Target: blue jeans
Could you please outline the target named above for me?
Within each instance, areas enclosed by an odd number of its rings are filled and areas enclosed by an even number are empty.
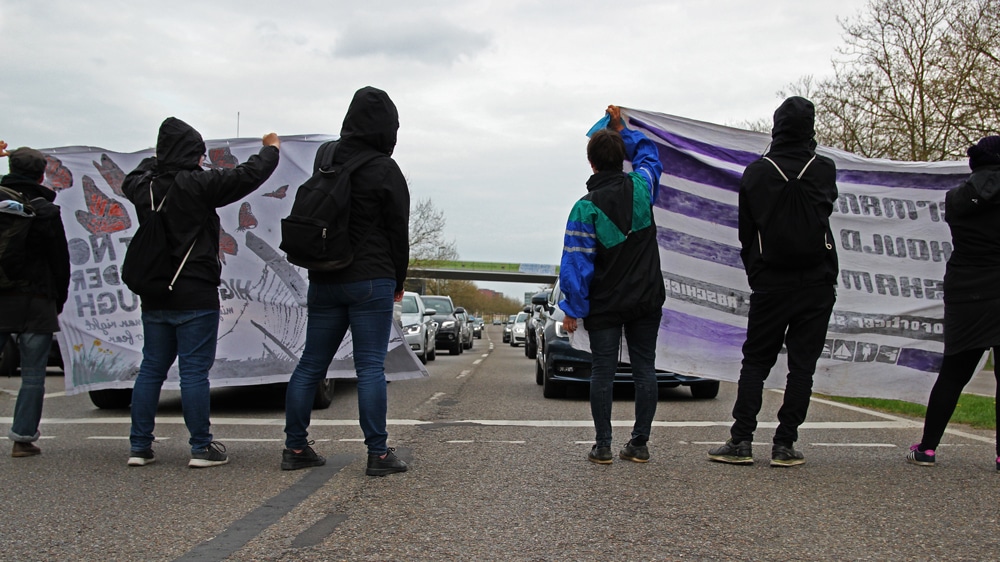
[[[589,331],[592,357],[592,367],[590,387],[591,410],[596,432],[595,442],[598,447],[610,447],[612,440],[611,416],[613,401],[613,384],[618,365],[620,344],[623,328],[626,338],[635,390],[635,420],[631,437],[637,445],[644,445],[650,436],[652,422],[657,408],[658,392],[655,368],[656,342],[662,311],[658,309],[652,313],[615,327]]]
[[[50,349],[53,337],[51,333],[21,333],[17,339],[20,353],[21,385],[16,400],[12,426],[7,436],[13,441],[28,443],[36,441],[40,435],[38,430],[41,417],[45,390],[45,377]],[[8,333],[0,333],[0,350],[4,347],[12,334]]]
[[[348,329],[352,331],[354,363],[358,379],[357,387],[360,424],[369,454],[383,455],[387,450],[387,434],[386,425],[387,397],[384,367],[393,313],[393,298],[395,279],[375,279],[366,281],[338,284],[310,283],[308,294],[308,318],[304,352],[289,381],[286,393],[286,448],[299,450],[307,446],[312,407],[318,384],[325,378],[330,364]]]
[[[215,359],[220,313],[218,309],[206,310],[155,310],[142,312],[144,336],[143,357],[132,394],[130,445],[132,452],[149,449],[154,439],[153,430],[162,385],[176,357],[178,361],[183,419],[190,434],[189,444],[193,452],[204,450],[214,440],[210,430],[210,394],[209,371]]]

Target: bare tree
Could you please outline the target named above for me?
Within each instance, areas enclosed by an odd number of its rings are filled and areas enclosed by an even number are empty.
[[[458,253],[455,241],[444,240],[444,228],[446,223],[444,212],[436,208],[430,198],[418,200],[410,215],[409,227],[410,247],[410,265],[417,265],[433,261],[446,261],[458,259]]]
[[[778,95],[798,94],[812,99],[817,105],[817,135],[822,143],[867,156],[916,161],[964,158],[966,148],[983,136],[1000,130],[1000,4],[997,0],[870,0],[866,10],[855,18],[840,20],[846,42],[833,62],[834,77],[815,84],[808,77],[790,85]]]

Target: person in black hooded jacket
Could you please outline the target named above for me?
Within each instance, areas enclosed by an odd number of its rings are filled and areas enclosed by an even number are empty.
[[[907,456],[908,463],[933,467],[936,458],[935,451],[953,414],[962,390],[971,380],[985,352],[992,348],[994,353],[994,374],[998,381],[996,398],[1000,399],[1000,367],[996,359],[1000,346],[1000,241],[1000,136],[986,136],[967,150],[972,175],[961,185],[947,192],[945,199],[945,217],[952,234],[953,250],[946,264],[944,280],[944,355],[938,377],[930,393],[921,442],[912,446]],[[997,427],[996,470],[1000,471],[1000,423]],[[996,420],[1000,422],[1000,408]]]
[[[195,468],[215,466],[229,462],[224,447],[214,441],[210,429],[209,371],[215,359],[220,312],[219,291],[222,267],[219,258],[220,222],[216,209],[238,201],[258,188],[268,179],[278,165],[280,141],[275,132],[264,136],[260,152],[233,169],[202,169],[206,146],[200,134],[184,121],[171,117],[161,123],[156,146],[156,157],[143,160],[136,169],[127,175],[122,186],[124,194],[135,206],[140,224],[150,217],[155,204],[164,218],[173,264],[181,269],[172,290],[165,297],[140,295],[144,338],[143,357],[132,394],[129,466],[143,466],[155,461],[152,449],[154,422],[161,387],[174,360],[178,359],[183,416],[190,434],[191,460],[188,465]]]
[[[21,147],[9,153],[10,174],[3,176],[0,185],[18,193],[26,199],[34,210],[24,245],[24,263],[17,271],[5,271],[5,278],[11,286],[0,290],[0,349],[5,347],[9,338],[16,334],[20,352],[21,384],[16,400],[12,424],[8,436],[13,442],[12,457],[26,457],[41,454],[40,448],[33,444],[39,439],[39,425],[42,414],[46,368],[54,333],[59,331],[58,318],[67,299],[70,276],[70,265],[68,247],[59,207],[53,203],[57,193],[41,184],[46,166],[45,156],[37,150]],[[8,156],[5,142],[0,141],[0,156]],[[8,274],[15,278],[8,280]]]
[[[286,393],[286,437],[281,466],[284,471],[323,465],[326,460],[311,448],[307,433],[317,385],[324,379],[334,355],[349,328],[352,334],[353,358],[358,380],[359,421],[364,434],[368,455],[366,475],[382,476],[407,470],[407,466],[387,445],[388,434],[386,428],[387,400],[384,366],[393,315],[393,301],[401,301],[409,256],[408,228],[409,216],[409,194],[406,180],[391,155],[395,146],[399,125],[397,109],[385,91],[366,86],[355,93],[343,122],[339,143],[333,157],[334,164],[340,164],[363,152],[374,151],[381,154],[353,172],[350,232],[355,254],[353,261],[344,269],[331,272],[309,271],[308,318],[304,352],[289,381]]]
[[[779,423],[773,438],[771,466],[792,466],[804,463],[804,456],[792,446],[798,438],[797,429],[807,414],[816,363],[823,351],[829,319],[836,299],[835,287],[839,267],[828,220],[838,196],[835,165],[831,159],[816,154],[814,135],[815,107],[809,100],[797,96],[786,99],[775,112],[771,146],[766,155],[750,164],[743,173],[739,195],[739,234],[742,258],[752,292],[737,397],[733,410],[734,423],[731,429],[731,438],[723,445],[709,451],[710,460],[735,464],[753,464],[752,441],[762,403],[763,386],[784,344],[787,349],[788,373],[782,406],[777,415]],[[825,223],[828,249],[817,264],[798,267],[778,266],[761,257],[761,234],[771,221],[780,219],[769,215],[781,190],[792,186],[784,179],[798,176],[805,169],[798,184]]]

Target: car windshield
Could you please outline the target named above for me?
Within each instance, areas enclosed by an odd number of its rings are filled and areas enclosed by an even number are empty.
[[[401,312],[406,313],[415,314],[419,312],[418,305],[416,301],[416,297],[412,296],[404,296],[402,303],[402,308]]]
[[[435,310],[438,314],[448,315],[453,313],[453,308],[447,299],[441,298],[428,297],[424,299],[425,305]]]
[[[527,313],[522,312],[518,314],[516,318],[515,323],[522,323],[526,322],[527,318]]]

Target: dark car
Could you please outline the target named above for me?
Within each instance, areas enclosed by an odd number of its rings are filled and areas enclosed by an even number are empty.
[[[530,359],[535,359],[537,354],[537,347],[536,330],[540,322],[540,315],[543,308],[542,305],[532,303],[526,310],[530,315],[525,327],[525,356]],[[547,301],[551,291],[544,291],[532,296],[532,302],[536,299]]]
[[[464,336],[469,332],[465,325],[465,312],[463,308],[455,307],[450,296],[430,295],[425,295],[421,297],[426,307],[436,311],[434,318],[438,325],[438,329],[435,341],[436,349],[448,349],[452,355],[460,354],[464,351],[466,338],[471,341],[471,336]]]
[[[504,323],[503,334],[502,339],[503,343],[511,343],[511,335],[514,323],[516,319],[517,315],[509,315],[508,320]]]
[[[575,349],[571,346],[568,334],[561,328],[565,315],[557,305],[561,298],[558,281],[549,296],[537,295],[532,298],[532,304],[541,306],[542,310],[539,314],[539,324],[536,328],[537,353],[536,358],[536,384],[543,386],[543,396],[547,398],[556,398],[564,395],[566,386],[570,384],[585,383],[589,384],[590,379],[592,358],[589,352]],[[657,383],[662,388],[689,386],[693,397],[707,399],[715,398],[719,390],[719,381],[657,369]],[[615,384],[633,384],[631,368],[628,363],[620,362],[614,380]]]

